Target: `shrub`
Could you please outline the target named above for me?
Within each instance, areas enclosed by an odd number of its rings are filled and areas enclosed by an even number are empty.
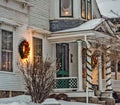
[[[21,70],[24,77],[25,82],[26,84],[26,88],[29,95],[30,93],[33,102],[38,103],[40,103],[44,101],[44,99],[46,99],[49,95],[49,94],[53,88],[54,84],[55,68],[56,68],[53,62],[54,61],[49,60],[51,59],[49,58],[45,59],[44,61],[42,60],[43,61],[38,60],[33,63],[31,63],[27,60],[23,63],[24,62],[20,62],[19,65],[18,64],[20,70]]]

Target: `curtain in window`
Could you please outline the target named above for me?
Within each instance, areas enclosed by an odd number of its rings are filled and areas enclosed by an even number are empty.
[[[60,16],[63,16],[68,17],[73,15],[72,10],[73,12],[72,8],[73,10],[73,0],[60,0]]]

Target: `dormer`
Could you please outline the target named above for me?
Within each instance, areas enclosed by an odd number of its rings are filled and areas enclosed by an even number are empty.
[[[51,0],[51,19],[79,19],[88,20],[92,19],[92,13],[93,15],[92,11],[92,7],[93,1],[91,0]]]

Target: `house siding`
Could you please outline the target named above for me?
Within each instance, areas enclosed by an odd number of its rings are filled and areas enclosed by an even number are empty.
[[[50,6],[50,0],[30,0],[30,3],[33,5],[30,10],[29,21],[29,25],[32,26],[41,28],[45,30],[49,30],[49,20]]]
[[[29,39],[29,35],[27,34],[28,20],[28,16],[29,8],[27,7],[23,8],[21,2],[13,1],[15,0],[9,0],[7,3],[6,0],[1,0],[0,3],[0,19],[4,19],[4,22],[1,22],[0,28],[0,32],[1,30],[5,30],[13,32],[13,72],[1,71],[0,72],[0,81],[1,79],[0,86],[0,92],[1,90],[8,91],[25,91],[25,87],[22,75],[19,69],[18,70],[17,62],[19,62],[19,54],[18,50],[19,42],[20,44],[21,40],[26,39],[28,40]],[[19,26],[14,26],[14,24],[15,23],[19,24],[17,25]],[[1,63],[1,58],[0,60],[0,65]],[[10,23],[7,21],[11,21]],[[0,41],[0,45],[1,47],[1,43]],[[1,48],[0,51],[1,53]],[[11,22],[15,22],[13,23]]]

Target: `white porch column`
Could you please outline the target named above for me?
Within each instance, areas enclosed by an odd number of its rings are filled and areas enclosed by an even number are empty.
[[[82,41],[77,41],[78,45],[78,91],[82,91],[83,90],[83,86],[82,73]]]
[[[102,61],[101,57],[101,53],[100,51],[100,56],[98,58],[98,66],[99,78],[99,90],[103,91],[102,90]]]

